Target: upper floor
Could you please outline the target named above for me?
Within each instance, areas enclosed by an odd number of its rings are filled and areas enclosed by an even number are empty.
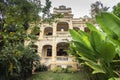
[[[52,22],[52,24],[44,23],[37,26],[40,31],[41,32],[36,32],[36,33],[35,35],[39,37],[40,40],[47,38],[60,37],[68,37],[68,38],[70,37],[69,30],[69,29],[73,29],[77,31],[79,30],[88,31],[88,29],[86,27],[86,22],[93,22],[93,20],[87,16],[85,16],[82,18],[73,18],[73,16],[71,8],[68,7],[67,9],[67,7],[62,5],[62,6],[57,7],[59,8],[54,8],[53,11],[54,14],[62,14],[65,16],[62,18],[57,18],[57,22]]]

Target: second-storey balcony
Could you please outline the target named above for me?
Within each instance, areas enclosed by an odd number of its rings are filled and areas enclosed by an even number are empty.
[[[63,36],[68,37],[70,36],[69,31],[57,31],[56,34],[57,37],[63,37],[61,36],[65,37]]]

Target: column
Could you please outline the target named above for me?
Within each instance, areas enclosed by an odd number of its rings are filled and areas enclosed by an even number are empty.
[[[84,23],[83,21],[80,25],[80,30],[84,31]]]
[[[56,46],[55,39],[53,40],[52,51],[52,59],[54,63],[56,60]]]
[[[43,57],[42,52],[42,45],[41,44],[43,43],[39,42],[38,43],[38,52],[40,57]]]
[[[53,25],[53,37],[56,36],[56,35],[57,23],[54,22]]]
[[[73,29],[72,19],[70,19],[69,25],[69,29]]]
[[[44,35],[44,28],[43,24],[41,24],[40,31],[40,35],[39,39],[43,39]]]
[[[53,39],[52,52],[52,60],[51,69],[54,69],[56,65],[56,47],[55,38]]]

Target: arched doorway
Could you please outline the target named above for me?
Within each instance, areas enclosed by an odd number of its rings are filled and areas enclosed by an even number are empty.
[[[52,46],[50,45],[44,45],[42,51],[43,49],[42,53],[43,52],[45,57],[51,57],[52,55]]]
[[[67,55],[68,45],[69,47],[68,43],[64,42],[61,42],[57,44],[57,56],[67,56],[68,54]]]

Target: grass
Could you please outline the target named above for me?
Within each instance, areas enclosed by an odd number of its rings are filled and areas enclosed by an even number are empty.
[[[35,74],[31,77],[27,80],[87,80],[86,77],[86,76],[79,72],[75,73],[56,73],[50,72],[46,71],[48,72],[40,72],[36,74]]]

